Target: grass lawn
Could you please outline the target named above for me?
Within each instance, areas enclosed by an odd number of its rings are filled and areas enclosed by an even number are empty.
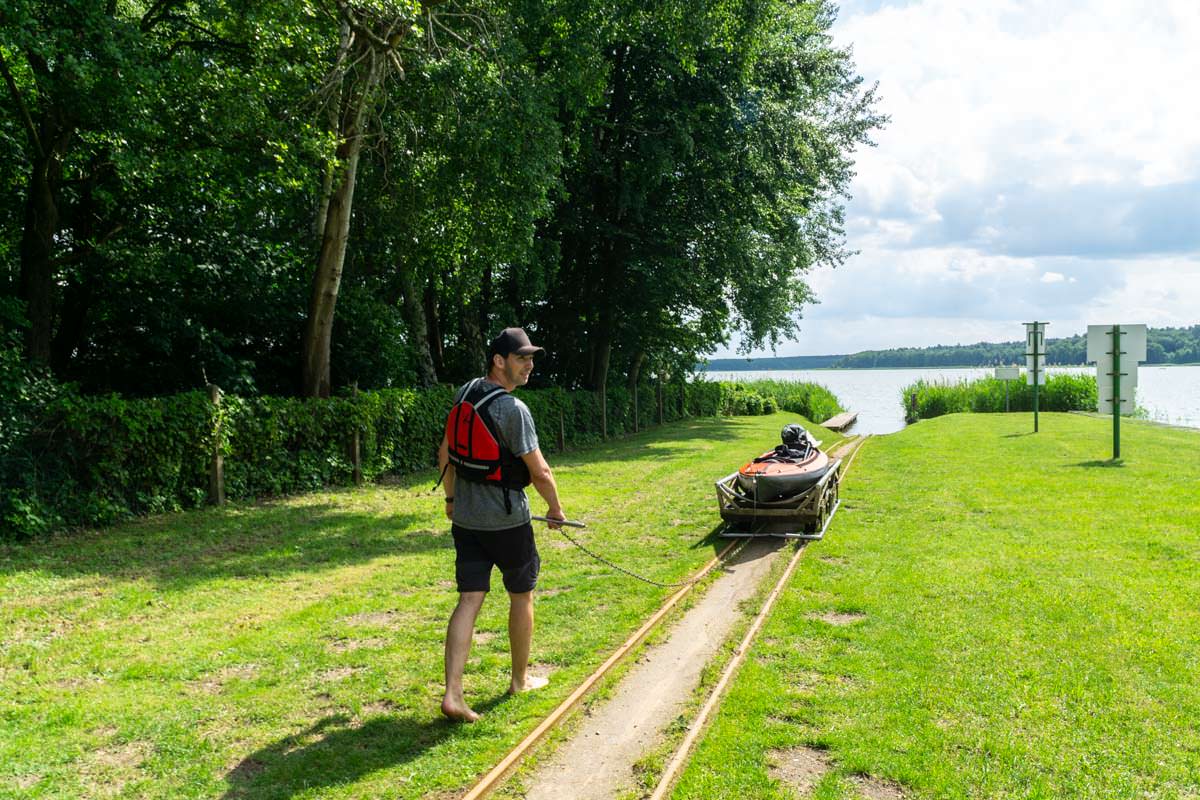
[[[526,734],[660,604],[670,591],[639,583],[596,563],[548,530],[538,534],[543,560],[533,658],[537,668],[554,673],[547,691],[508,698],[507,605],[497,574],[479,625],[466,677],[468,698],[485,717],[473,727],[445,723],[439,714],[444,626],[454,602],[453,548],[432,472],[398,484],[315,494],[268,503],[151,518],[101,531],[84,532],[19,546],[0,546],[0,797],[275,798],[436,798],[457,796]],[[779,413],[770,417],[696,420],[671,425],[581,452],[551,457],[568,514],[589,522],[584,541],[621,564],[662,581],[680,580],[720,549],[712,481],[777,441],[780,427],[799,418]]]
[[[812,544],[673,793],[676,798],[1097,798],[1200,798],[1200,432],[1131,422],[1122,425],[1122,464],[1111,465],[1111,422],[1079,415],[1041,414],[1041,432],[1033,435],[1031,415],[948,415],[866,443],[842,487],[843,505],[826,539]]]

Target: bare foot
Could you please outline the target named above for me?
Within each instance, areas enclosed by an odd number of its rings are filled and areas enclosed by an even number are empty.
[[[473,723],[479,719],[480,715],[471,709],[464,703],[454,703],[448,698],[443,699],[441,707],[442,713],[448,718],[454,721],[469,723]]]
[[[509,694],[516,694],[539,689],[548,685],[549,681],[548,677],[541,677],[529,675],[526,678],[523,685],[519,686],[514,682],[510,686]]]

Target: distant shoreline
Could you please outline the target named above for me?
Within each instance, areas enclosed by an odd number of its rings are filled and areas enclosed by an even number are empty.
[[[832,366],[816,367],[764,366],[747,366],[744,361],[736,360],[741,366],[729,366],[713,363],[698,366],[699,371],[707,373],[718,372],[822,371],[856,371],[860,372],[894,370],[925,370],[992,369],[996,366],[1018,366],[1024,369],[1024,365],[971,365],[967,364],[953,365],[915,366],[843,367]],[[1200,362],[1180,363],[1151,363],[1141,362],[1138,367],[1200,367]],[[1095,368],[1095,364],[1052,364],[1047,364],[1047,368]],[[754,363],[769,361],[769,359],[756,359]]]
[[[863,369],[988,368],[998,365],[1020,365],[1026,361],[1024,341],[1010,341],[998,343],[983,342],[967,345],[940,345],[920,348],[906,347],[881,350],[868,350],[843,355],[777,356],[754,358],[714,358],[707,364],[697,363],[696,369],[703,371],[767,371],[823,369]],[[1185,328],[1147,328],[1147,360],[1142,363],[1148,366],[1200,366],[1200,324]],[[1083,333],[1068,337],[1046,340],[1045,355],[1054,362],[1050,366],[1087,366],[1087,337]]]

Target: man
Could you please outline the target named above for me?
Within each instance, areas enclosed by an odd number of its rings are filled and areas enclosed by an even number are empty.
[[[489,345],[487,375],[461,387],[455,397],[456,406],[465,400],[484,408],[500,446],[501,458],[509,461],[504,482],[496,481],[496,472],[483,481],[460,460],[461,474],[456,475],[449,436],[444,434],[439,451],[439,466],[444,472],[446,516],[451,520],[456,553],[456,576],[459,599],[449,621],[445,646],[445,692],[441,711],[451,719],[474,723],[480,716],[466,704],[463,693],[463,672],[470,648],[476,619],[489,588],[492,566],[499,566],[510,601],[508,626],[512,666],[510,692],[517,693],[546,686],[547,680],[527,674],[534,618],[532,594],[540,567],[524,485],[531,483],[547,504],[547,518],[565,519],[552,473],[539,448],[532,416],[525,404],[510,394],[516,387],[525,385],[533,368],[534,355],[545,350],[532,344],[523,328],[506,328]],[[458,436],[453,443],[458,453]]]

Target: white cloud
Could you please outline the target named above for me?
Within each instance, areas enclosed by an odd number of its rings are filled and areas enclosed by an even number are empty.
[[[1196,324],[1200,313],[1200,127],[1195,124],[1194,79],[1200,72],[1200,2],[1177,0],[1140,4],[1119,0],[994,0],[982,4],[951,0],[844,0],[834,42],[851,47],[860,74],[879,85],[880,110],[892,116],[890,126],[874,135],[878,146],[859,152],[847,219],[847,245],[858,253],[839,269],[810,276],[821,304],[807,309],[798,342],[780,347],[779,354],[812,354],[1021,338],[1020,322],[1049,318],[1054,336],[1080,333],[1088,323],[1143,322],[1155,327]]]
[[[899,7],[886,7],[872,14],[850,14],[835,27],[835,40],[852,44],[857,67],[868,80],[878,80],[886,111],[893,115],[892,125],[877,136],[881,151],[938,189],[961,182],[1010,180],[1013,174],[1028,175],[1039,187],[1134,178],[1146,186],[1200,175],[1200,146],[1195,135],[1192,77],[1200,72],[1200,4],[1178,0],[1135,5],[1121,0],[962,3],[957,0],[928,0]]]

